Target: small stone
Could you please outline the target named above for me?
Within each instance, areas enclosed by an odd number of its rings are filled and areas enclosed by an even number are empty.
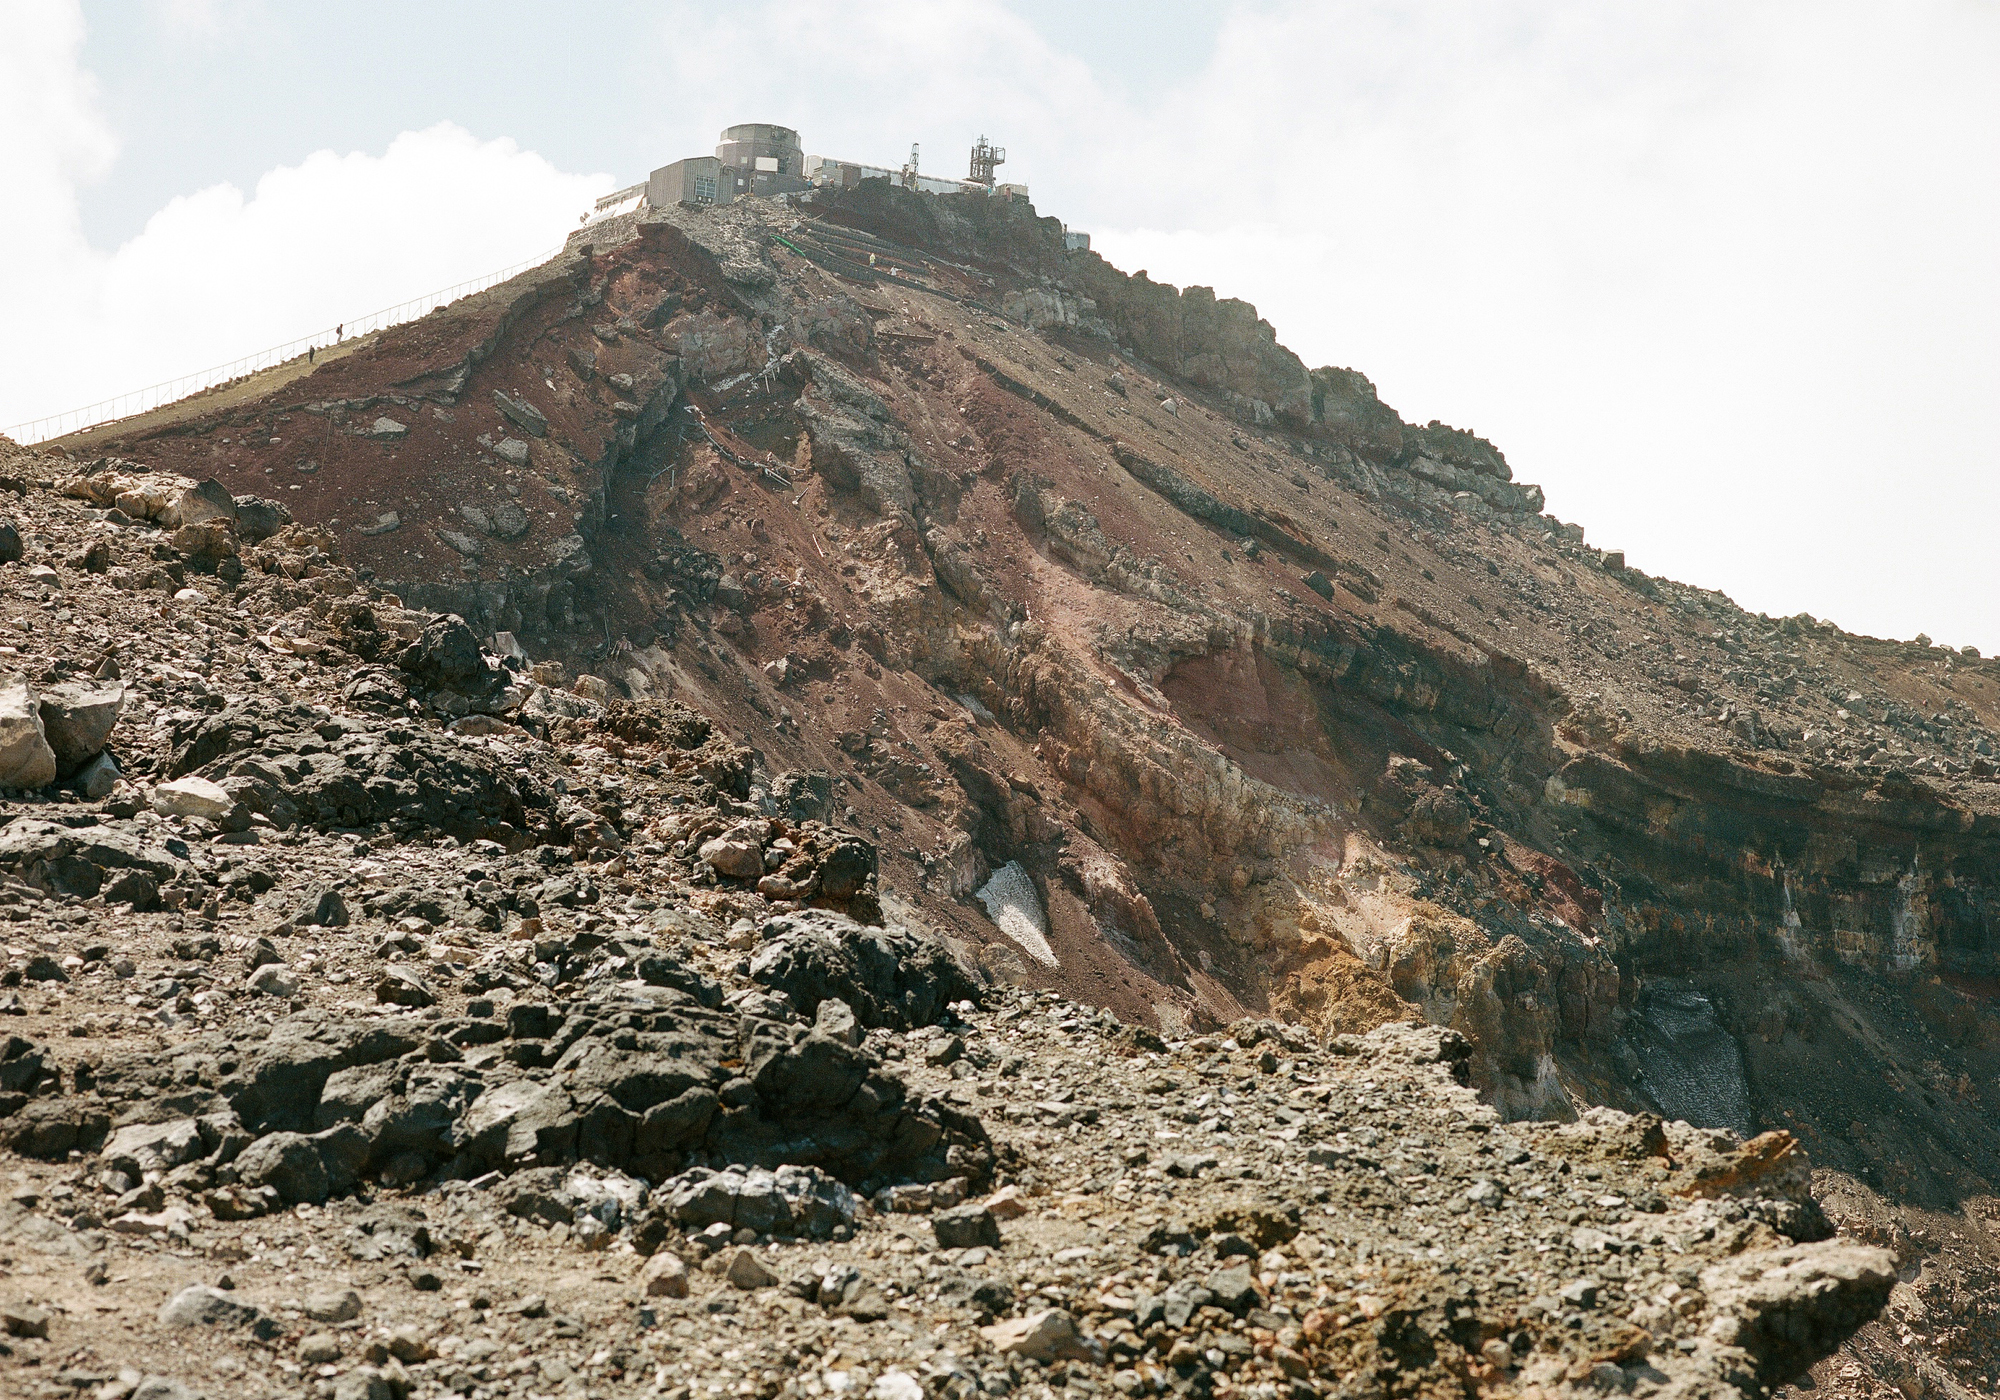
[[[1562,1288],[1558,1295],[1561,1300],[1581,1308],[1595,1307],[1601,1285],[1596,1280],[1587,1278],[1573,1281]]]
[[[155,1375],[148,1375],[139,1379],[126,1400],[205,1400],[201,1394],[179,1381],[171,1378]]]
[[[661,1250],[652,1256],[641,1275],[644,1296],[651,1298],[661,1297],[682,1298],[689,1296],[688,1272],[685,1262],[676,1254],[667,1250]]]
[[[400,439],[408,433],[407,425],[386,416],[382,416],[375,419],[369,430],[369,436],[380,439]]]
[[[517,425],[535,437],[546,437],[548,429],[548,422],[544,414],[523,399],[513,399],[496,389],[494,397],[501,412]]]
[[[81,768],[74,779],[74,785],[80,796],[89,801],[97,801],[109,796],[114,789],[121,775],[115,759],[109,753],[100,753]]]
[[[492,532],[503,539],[516,539],[527,532],[532,522],[526,512],[512,500],[500,500],[489,512],[492,523]]]
[[[169,1327],[218,1326],[240,1326],[256,1321],[260,1311],[253,1306],[236,1301],[223,1291],[204,1285],[191,1285],[176,1294],[160,1308],[159,1323]]]
[[[1079,1337],[1073,1317],[1062,1309],[1046,1309],[1021,1318],[1006,1320],[978,1329],[997,1352],[1045,1363],[1059,1359],[1088,1359],[1089,1353]]]
[[[997,1222],[987,1206],[975,1203],[961,1206],[942,1212],[933,1217],[932,1225],[939,1248],[998,1247],[1001,1242]]]
[[[984,1208],[996,1222],[1017,1219],[1028,1214],[1030,1209],[1019,1188],[1015,1186],[1007,1186],[991,1194],[983,1204]]]
[[[902,1370],[890,1370],[879,1376],[869,1393],[870,1400],[923,1400],[924,1389],[918,1380]]]
[[[719,873],[733,878],[748,880],[760,877],[764,870],[762,847],[754,841],[732,835],[726,835],[706,841],[699,849],[699,857],[708,863]]]
[[[340,1323],[358,1318],[362,1312],[362,1299],[354,1289],[320,1291],[307,1296],[303,1305],[306,1316],[315,1321],[327,1323]]]
[[[340,1360],[342,1349],[338,1336],[331,1332],[321,1331],[308,1334],[302,1338],[298,1346],[297,1357],[301,1364],[310,1365],[328,1364]]]
[[[238,805],[227,791],[208,779],[188,776],[161,785],[153,790],[151,805],[158,814],[220,822]]]
[[[360,1367],[339,1378],[333,1387],[332,1400],[394,1400],[395,1393],[388,1379],[380,1372],[371,1367]]]
[[[729,1261],[723,1275],[727,1282],[740,1290],[749,1291],[776,1286],[780,1281],[777,1275],[764,1265],[752,1250],[738,1247]]]
[[[865,1033],[849,1004],[838,998],[830,997],[820,1002],[815,1017],[815,1031],[850,1046],[860,1046]]]
[[[255,969],[246,980],[246,985],[252,990],[261,994],[287,1000],[296,995],[300,987],[299,976],[287,965],[281,962],[264,964]]]
[[[528,464],[530,452],[528,443],[520,439],[507,437],[501,439],[493,449],[496,456],[514,466],[524,467]]]
[[[26,1338],[47,1339],[49,1331],[49,1315],[45,1310],[26,1303],[0,1304],[0,1329],[8,1335]]]
[[[419,1329],[411,1324],[394,1328],[386,1344],[390,1355],[400,1362],[417,1363],[430,1359],[436,1353]]]
[[[1240,1317],[1263,1300],[1250,1265],[1242,1264],[1215,1271],[1205,1281],[1216,1305]]]
[[[428,1007],[436,1003],[437,998],[415,970],[400,964],[390,964],[384,971],[375,988],[375,997],[378,1002],[416,1008]]]

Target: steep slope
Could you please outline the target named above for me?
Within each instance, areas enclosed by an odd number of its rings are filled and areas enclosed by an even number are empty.
[[[1440,424],[1405,425],[1356,371],[1306,368],[1244,304],[1122,275],[1017,202],[938,199],[871,184],[834,199],[683,212],[598,230],[546,268],[395,331],[265,398],[153,432],[100,429],[74,456],[213,476],[329,528],[376,583],[630,694],[686,698],[753,745],[762,796],[866,829],[879,840],[889,912],[957,943],[988,975],[1060,990],[1176,1035],[1270,1012],[1332,1035],[1408,1018],[1454,1025],[1473,1041],[1475,1081],[1506,1117],[1566,1117],[1596,1102],[1745,1130],[1788,1127],[1810,1146],[1835,1216],[1905,1249],[1910,1324],[1975,1390],[1996,1364],[1987,1209],[2000,1152],[1984,1097],[1994,1080],[1999,787],[1991,779],[2000,667],[1966,654],[1851,636],[1818,619],[1751,617],[1716,593],[1638,574],[1551,516],[1490,443]],[[786,893],[721,879],[722,895],[753,916]],[[1903,1363],[1874,1352],[1856,1386]]]

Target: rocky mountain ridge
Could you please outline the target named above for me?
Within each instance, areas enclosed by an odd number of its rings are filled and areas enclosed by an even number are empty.
[[[431,624],[404,606],[459,614],[511,670],[437,637],[416,671],[381,664],[332,705],[621,755],[678,702],[714,722],[710,751],[660,768],[787,830],[757,840],[676,821],[655,843],[685,858],[721,926],[820,898],[845,831],[880,864],[847,912],[941,939],[979,979],[1059,990],[1177,1042],[1270,1015],[1327,1038],[1424,1021],[1463,1033],[1470,1079],[1504,1120],[1571,1119],[1592,1103],[1741,1132],[1788,1129],[1811,1150],[1835,1222],[1899,1250],[1930,1355],[1880,1345],[1822,1367],[1820,1385],[1983,1384],[1993,1365],[1984,1206],[1996,1148],[1979,1098],[1991,1076],[1994,664],[1963,653],[1854,638],[1815,618],[1757,619],[1713,593],[1640,574],[1551,516],[1491,443],[1440,424],[1406,425],[1354,370],[1307,370],[1245,304],[1161,286],[1073,252],[1024,205],[862,190],[801,205],[744,204],[592,228],[549,266],[395,332],[260,399],[93,435],[22,473],[94,511],[104,579],[143,600],[188,567],[232,590],[264,570],[249,536],[289,514],[355,567],[351,593],[304,632],[379,664]],[[258,753],[284,726],[247,714],[218,750],[132,776],[208,775],[275,828],[319,816]],[[597,788],[588,802],[506,802],[500,844],[553,841],[590,859],[629,859],[628,790]],[[239,517],[164,562],[141,549],[181,491],[213,477]],[[392,812],[357,806],[333,820],[370,830]],[[469,810],[456,796],[406,832]],[[474,920],[534,918],[502,900]]]

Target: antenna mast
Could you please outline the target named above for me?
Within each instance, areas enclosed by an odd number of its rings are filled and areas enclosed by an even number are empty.
[[[995,171],[997,166],[1006,161],[1006,149],[991,145],[983,133],[971,150],[969,181],[992,188],[996,181]]]
[[[919,156],[919,145],[913,141],[908,161],[900,172],[902,187],[912,189],[917,188]]]

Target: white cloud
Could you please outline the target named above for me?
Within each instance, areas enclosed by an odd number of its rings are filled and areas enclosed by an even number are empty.
[[[264,175],[249,195],[225,183],[173,200],[133,239],[109,254],[87,247],[76,219],[76,189],[105,169],[112,151],[76,56],[82,35],[73,13],[53,7],[16,18],[0,46],[0,180],[24,193],[15,207],[29,216],[0,221],[0,379],[0,426],[58,412],[225,361],[527,259],[558,245],[611,178],[565,174],[508,139],[482,141],[450,123],[398,136],[380,155],[323,151]]]
[[[1231,19],[1208,72],[1145,129],[1184,139],[1198,169],[1226,170],[1231,152],[1253,152],[1227,198],[1201,201],[1163,181],[1127,204],[1142,218],[1098,227],[1097,246],[1117,263],[1250,298],[1307,359],[1361,367],[1408,418],[1441,418],[1492,436],[1561,513],[1645,568],[1728,590],[1753,609],[1817,612],[1860,630],[2000,647],[1988,556],[2000,485],[1992,470],[1991,398],[2000,374],[2000,270],[1991,253],[2000,189],[1981,173],[2000,168],[2000,9],[1950,0],[1917,0],[1894,14],[1856,3],[1610,7],[1545,0],[1499,0],[1486,6],[1397,3],[1245,8]]]

